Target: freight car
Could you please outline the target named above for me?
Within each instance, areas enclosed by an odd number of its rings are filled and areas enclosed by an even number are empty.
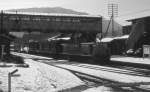
[[[98,45],[95,43],[91,43],[95,41],[88,41],[84,42],[82,41],[80,42],[79,40],[79,44],[75,40],[76,44],[61,43],[63,44],[58,43],[63,47],[63,53],[65,52],[71,54],[85,55],[89,55],[94,57],[94,61],[99,62],[101,62],[100,63],[104,61],[104,62],[109,61],[110,56],[111,55],[120,55],[124,53],[127,53],[125,54],[129,55],[128,50],[133,49],[133,52],[134,56],[142,56],[143,50],[142,46],[145,45],[150,45],[149,41],[150,39],[150,33],[149,28],[150,22],[150,17],[145,17],[143,18],[130,20],[133,22],[131,33],[130,32],[129,36],[117,37],[111,39],[113,40],[106,42],[104,40],[105,38],[101,40],[100,44]],[[104,60],[102,59],[107,58],[109,59]],[[95,37],[96,37],[96,35],[92,36]],[[80,39],[79,37],[78,39]],[[140,52],[139,50],[140,48]],[[102,52],[102,56],[101,54]],[[105,56],[106,54],[106,58]],[[109,54],[110,52],[110,55]]]
[[[27,42],[23,44],[25,45],[19,46],[23,48],[24,52],[35,54],[45,55],[48,56],[52,56],[56,58],[61,58],[73,60],[77,60],[86,62],[87,61],[89,63],[108,63],[111,55],[118,55],[122,54],[123,51],[125,51],[125,42],[128,37],[129,36],[118,37],[112,38],[108,38],[112,40],[107,40],[107,38],[103,38],[100,42],[101,43],[97,43],[95,42],[96,36],[96,34],[80,33],[73,34],[69,33],[59,33],[52,36],[47,34],[45,34],[33,35],[27,36],[23,39],[25,40],[25,38],[28,38],[28,44],[27,41],[23,41],[23,42]],[[24,49],[27,48],[29,49]],[[33,38],[30,38],[31,37]]]
[[[22,39],[24,41],[15,41],[17,42],[26,42],[21,44],[19,43],[15,43],[16,48],[18,49],[18,47],[20,48],[20,51],[18,52],[24,52],[28,53],[44,55],[57,57],[74,60],[81,60],[81,61],[86,59],[87,60],[91,61],[93,60],[97,62],[103,62],[109,61],[110,56],[109,52],[106,47],[101,44],[96,44],[95,40],[96,34],[94,33],[84,33],[80,32],[82,33],[77,33],[73,34],[69,33],[59,33],[52,36],[47,34],[45,34],[31,35],[31,34],[27,36]],[[97,59],[93,59],[94,56],[94,58],[98,57]],[[25,41],[26,39],[27,38],[28,38],[27,41]],[[100,57],[101,57],[103,58],[100,59]],[[17,45],[22,45],[20,46]],[[102,50],[104,51],[99,51]],[[97,55],[98,54],[100,55]],[[99,58],[99,61],[98,60]]]

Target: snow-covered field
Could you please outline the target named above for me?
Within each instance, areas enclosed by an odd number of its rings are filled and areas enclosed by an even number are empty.
[[[130,83],[145,82],[150,82],[150,77],[145,77],[141,76],[131,75],[119,73],[107,71],[101,70],[95,70],[81,67],[69,65],[63,64],[57,64],[59,65],[55,65],[57,66],[69,69],[76,71],[80,71],[80,72],[96,76],[102,78],[112,80],[117,82]]]
[[[119,56],[115,55],[117,56],[112,56],[111,59],[113,61],[123,62],[137,64],[145,64],[150,65],[150,58],[143,58],[133,57],[129,57]]]
[[[17,67],[14,66],[10,67],[0,67],[0,92],[3,90],[2,92],[8,92],[8,73],[14,71],[12,70],[18,69],[18,72],[15,73],[19,76],[12,77],[12,84],[11,82],[12,87],[11,92],[114,92],[112,88],[103,86],[95,87],[87,88],[89,87],[82,88],[80,87],[87,85],[77,77],[70,72],[66,70],[62,69],[52,66],[39,62],[37,62],[31,59],[37,58],[42,59],[48,59],[48,61],[50,61],[54,62],[55,61],[50,58],[43,57],[32,55],[23,54],[19,53],[14,53],[25,58],[25,63],[29,64],[29,68]]]
[[[77,86],[84,85],[84,83],[79,79],[68,71],[58,68],[45,64],[38,62],[36,62],[30,59],[25,59],[26,63],[27,63],[31,66],[29,68],[9,67],[0,67],[0,80],[1,84],[0,85],[0,89],[4,90],[4,92],[7,92],[8,88],[8,73],[13,71],[13,70],[17,69],[19,70],[16,74],[20,75],[21,76],[12,77],[12,92],[55,92],[60,91],[66,89],[72,88]]]
[[[14,77],[12,82],[14,85],[13,90],[16,90],[13,92],[56,92],[61,90],[75,87],[80,85],[84,85],[83,81],[82,81],[72,74],[69,71],[54,67],[55,66],[52,66],[42,63],[31,60],[35,58],[42,59],[48,59],[43,61],[49,62],[53,62],[56,60],[52,60],[54,59],[38,56],[31,55],[16,53],[12,53],[14,54],[22,56],[25,58],[31,58],[31,59],[26,59],[26,61],[30,66],[31,67],[26,69],[22,68],[19,68],[19,72],[18,73],[22,76],[18,77]],[[69,69],[76,71],[78,71],[92,75],[106,79],[115,81],[119,82],[128,83],[135,83],[146,82],[150,82],[150,78],[148,77],[132,75],[125,74],[108,71],[98,70],[89,69],[81,67],[68,65],[66,64],[56,63],[58,64],[54,64],[57,66]],[[112,88],[108,87],[105,87],[103,84],[102,86],[96,87],[91,88],[83,91],[82,92],[115,92]],[[7,76],[7,74],[2,74],[13,70],[15,68],[8,68],[10,69],[5,68],[5,69],[0,68],[0,75],[4,76]],[[7,89],[6,84],[7,81],[4,81],[4,83],[2,83],[1,88],[5,87],[5,91]],[[150,85],[141,85],[142,88],[150,88]],[[120,71],[119,70],[121,69],[116,69],[112,68],[112,70]],[[6,79],[1,79],[1,76],[0,79],[1,80],[7,80],[7,78],[6,77],[2,77]],[[99,67],[104,68],[103,66],[99,66]],[[19,91],[20,90],[25,90],[23,91]],[[66,91],[69,92],[73,92],[71,91]],[[82,91],[80,90],[79,92],[80,92]],[[1,69],[3,70],[2,72]],[[72,91],[75,92],[77,91]],[[40,61],[42,62],[42,60]],[[18,91],[16,91],[17,89]],[[4,71],[6,72],[3,72]]]

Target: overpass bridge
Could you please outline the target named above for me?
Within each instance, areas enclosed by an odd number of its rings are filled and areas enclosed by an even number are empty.
[[[46,33],[55,32],[92,32],[96,33],[98,32],[102,32],[102,17],[100,16],[82,15],[75,15],[59,14],[55,14],[37,13],[24,13],[18,12],[20,13],[10,12],[1,12],[0,17],[0,22],[1,26],[0,27],[1,31],[8,32],[42,32]]]

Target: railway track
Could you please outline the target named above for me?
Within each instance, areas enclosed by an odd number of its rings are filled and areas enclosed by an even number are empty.
[[[77,62],[79,61],[75,62],[76,61],[69,62],[65,62],[69,60],[64,60],[49,58],[46,57],[42,58],[40,56],[40,59],[39,58],[39,56],[34,55],[30,55],[26,54],[28,58],[32,58],[32,59],[34,58],[36,60],[43,60],[43,59],[48,61],[51,60],[55,61],[55,63],[58,62],[56,63],[63,64],[67,64],[71,65],[76,66],[87,68],[98,70],[108,71],[113,72],[126,74],[135,75],[141,76],[145,76],[149,77],[150,76],[149,72],[150,74],[150,69],[137,67],[132,66],[124,65],[115,64],[111,63],[107,65],[102,65],[101,67],[98,65],[94,65],[82,63]],[[112,68],[110,69],[105,69],[109,67],[110,67]]]
[[[57,60],[59,61],[57,62],[48,62],[50,63],[65,64],[75,66],[86,68],[97,70],[99,70],[111,72],[123,74],[127,74],[131,75],[142,76],[149,77],[150,76],[149,72],[150,74],[150,70],[148,69],[138,68],[129,66],[125,66],[113,65],[102,65],[104,66],[97,65],[93,65],[81,63],[75,62],[65,62]]]
[[[99,65],[94,65],[82,63],[77,62],[73,61],[72,62],[68,62],[68,60],[64,60],[49,58],[46,57],[42,58],[40,57],[39,59],[39,56],[31,55],[26,54],[28,58],[32,58],[32,59],[40,61],[40,62],[45,61],[51,63],[60,64],[66,64],[70,65],[75,66],[86,68],[98,70],[100,70],[112,72],[124,74],[134,75],[138,76],[142,76],[149,77],[150,75],[150,69],[145,68],[141,68],[135,67],[124,65],[115,64],[101,65],[103,66]],[[50,60],[52,61],[50,62],[48,61]],[[54,62],[52,62],[53,59]]]
[[[103,86],[101,85],[113,88],[114,92],[117,92],[115,91],[120,92],[149,92],[150,90],[148,89],[144,89],[139,86],[142,85],[150,85],[150,83],[149,82],[143,83],[145,82],[141,83],[143,82],[139,83],[123,83],[115,81],[110,80],[103,78],[102,78],[92,75],[77,71],[62,67],[55,65],[54,62],[52,63],[47,62],[47,64],[49,64],[56,67],[64,69],[70,71],[75,75],[81,79],[81,80],[85,81],[85,83],[89,86]],[[98,67],[92,67],[89,65],[76,65],[79,67],[81,67],[90,69],[99,70],[103,70],[104,68],[103,69]],[[70,64],[68,65],[76,66],[75,64]],[[65,63],[61,63],[63,64],[67,64],[66,61]],[[110,70],[109,72],[111,72]]]
[[[150,89],[147,89],[140,86],[143,85],[150,85],[150,83],[148,82],[129,83],[124,83],[110,80],[103,78],[102,78],[89,74],[74,70],[66,68],[59,66],[60,65],[68,65],[73,66],[80,67],[88,69],[90,69],[98,71],[100,70],[101,71],[113,72],[116,73],[125,74],[138,76],[142,76],[149,77],[150,75],[149,73],[150,71],[149,69],[145,69],[132,67],[128,66],[123,66],[109,65],[101,66],[86,64],[81,63],[77,62],[69,62],[66,60],[52,59],[54,58],[50,59],[40,58],[32,56],[29,55],[28,58],[30,58],[38,62],[42,62],[53,66],[56,67],[67,70],[71,72],[85,82],[86,85],[90,87],[100,86],[104,85],[103,86],[111,87],[114,91],[115,90],[114,92],[145,92],[150,92]]]
[[[139,76],[143,76],[145,75],[141,72],[139,71],[143,71],[146,69],[142,69],[138,71],[137,68],[133,69],[133,67],[129,67],[125,66],[123,68],[128,70],[115,69],[116,68],[112,69],[113,68],[109,69],[108,70],[108,66],[106,67],[102,67],[85,64],[74,62],[69,62],[61,60],[60,61],[58,60],[54,62],[49,62],[46,60],[46,62],[44,62],[45,60],[41,60],[40,58],[40,62],[43,62],[47,64],[49,64],[56,67],[64,69],[70,71],[75,75],[85,82],[87,85],[88,86],[92,87],[95,86],[101,86],[101,85],[113,88],[114,92],[141,92],[149,92],[150,90],[148,89],[141,88],[140,85],[150,85],[150,83],[149,82],[141,83],[143,82],[139,83],[122,83],[106,79],[98,77],[84,73],[77,71],[62,67],[56,65],[59,64],[65,64],[69,65],[74,66],[85,68],[97,70],[99,70],[113,72],[115,71],[115,73],[120,73],[134,75]],[[134,71],[132,70],[136,70],[137,71]],[[130,69],[131,69],[130,72],[129,69]],[[37,58],[36,60],[38,61]],[[148,71],[150,71],[149,69]]]

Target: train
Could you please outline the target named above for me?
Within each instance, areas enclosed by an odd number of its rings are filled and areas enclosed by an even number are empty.
[[[26,34],[22,39],[18,39],[13,43],[14,49],[14,51],[21,52],[44,55],[58,57],[70,59],[77,60],[78,58],[81,62],[84,59],[88,60],[89,59],[93,60],[92,61],[92,62],[101,64],[102,63],[109,63],[112,55],[130,55],[134,56],[138,55],[141,56],[143,52],[142,51],[142,46],[145,44],[150,44],[149,41],[150,38],[148,29],[149,27],[147,26],[149,23],[147,19],[143,18],[144,19],[136,20],[132,20],[134,21],[130,34],[125,36],[117,37],[107,37],[103,38],[103,37],[98,38],[97,35],[100,34],[102,35],[103,33],[88,31],[63,32],[50,33],[30,34]],[[101,41],[97,42],[96,43],[97,38]]]
[[[125,43],[128,37],[128,36],[117,37],[109,38],[104,38],[100,39],[100,42],[96,42],[96,38],[97,34],[85,33],[75,33],[77,34],[69,33],[51,33],[47,34],[41,33],[43,34],[31,34],[23,35],[25,36],[21,39],[17,39],[13,46],[14,50],[14,51],[27,53],[43,55],[48,56],[52,56],[55,58],[59,58],[68,59],[76,61],[78,61],[78,60],[83,62],[98,63],[98,64],[103,63],[109,62],[111,54],[112,55],[117,55],[122,54],[123,51],[125,51]]]

